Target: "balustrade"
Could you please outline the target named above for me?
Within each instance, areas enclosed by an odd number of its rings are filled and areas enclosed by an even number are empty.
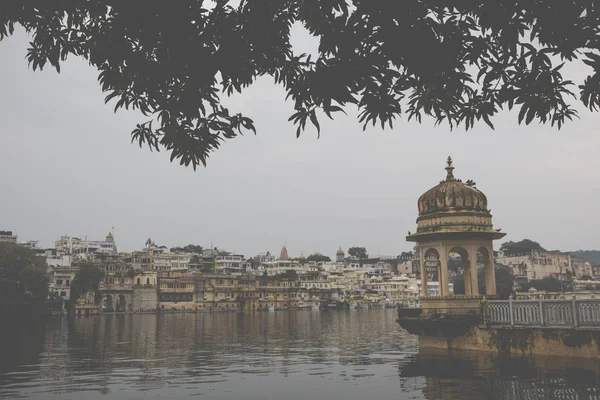
[[[591,327],[600,326],[600,299],[579,300],[574,298],[571,300],[523,300],[515,301],[511,299],[507,301],[489,301],[486,306],[485,315],[486,322],[491,325],[530,326],[558,326],[581,327]]]

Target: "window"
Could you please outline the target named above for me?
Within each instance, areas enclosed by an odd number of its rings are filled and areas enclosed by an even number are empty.
[[[57,285],[62,285],[63,283],[62,279],[57,279],[56,282]]]

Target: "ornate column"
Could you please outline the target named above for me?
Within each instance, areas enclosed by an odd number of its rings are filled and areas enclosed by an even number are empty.
[[[425,252],[422,246],[419,246],[420,256],[420,261],[421,283],[421,296],[427,296],[427,270],[426,265]]]
[[[488,256],[486,257],[485,264],[486,293],[488,295],[496,295],[497,293],[496,287],[495,270],[493,256],[493,249],[491,253],[489,248],[487,250]]]
[[[472,295],[471,286],[471,277],[470,273],[471,269],[469,263],[469,258],[462,256],[461,255],[462,261],[463,272],[465,291],[465,295],[469,296]]]
[[[478,284],[477,267],[477,248],[474,246],[470,246],[469,253],[470,278],[471,284],[471,296],[478,296],[479,294]]]
[[[448,255],[447,251],[446,246],[442,246],[440,253],[439,251],[440,257],[440,267],[441,265],[439,278],[440,290],[440,295],[445,296],[449,295],[448,278]]]

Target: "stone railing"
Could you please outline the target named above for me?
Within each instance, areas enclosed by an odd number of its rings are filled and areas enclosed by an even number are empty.
[[[556,326],[579,327],[600,327],[600,299],[579,300],[574,297],[569,300],[516,300],[510,299],[506,301],[489,301],[485,308],[485,322],[490,325],[529,326]]]

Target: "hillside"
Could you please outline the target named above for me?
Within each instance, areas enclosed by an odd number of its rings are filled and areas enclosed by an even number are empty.
[[[579,250],[575,251],[571,251],[570,253],[574,256],[589,262],[593,265],[600,265],[600,250]]]

